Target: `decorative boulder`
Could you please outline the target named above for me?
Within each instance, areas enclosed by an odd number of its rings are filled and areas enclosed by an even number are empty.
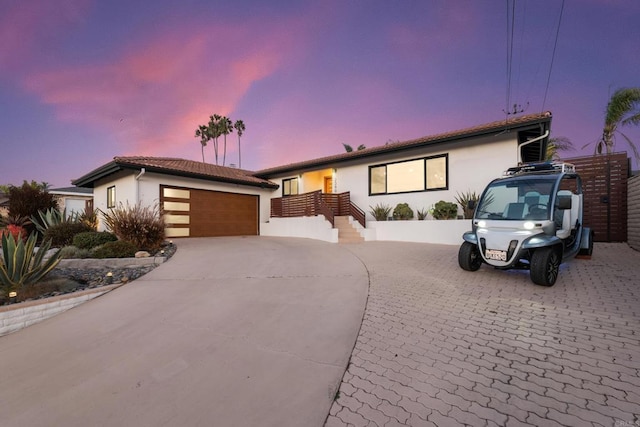
[[[135,258],[141,258],[150,257],[150,253],[146,251],[139,251],[135,253]]]

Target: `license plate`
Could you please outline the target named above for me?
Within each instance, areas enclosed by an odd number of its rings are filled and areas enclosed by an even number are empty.
[[[507,261],[507,253],[506,251],[496,250],[487,249],[485,253],[485,257],[488,259],[496,260],[501,261]]]

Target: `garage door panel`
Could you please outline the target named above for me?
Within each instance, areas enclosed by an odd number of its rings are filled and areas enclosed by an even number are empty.
[[[252,195],[193,189],[188,189],[189,200],[181,200],[190,204],[189,213],[183,212],[171,211],[170,215],[189,215],[189,237],[196,237],[234,236],[249,235],[258,235],[258,213],[259,199],[257,195]],[[174,225],[169,224],[168,227],[179,227],[178,223]],[[169,201],[178,201],[174,198],[165,198]],[[168,192],[161,191],[161,195]],[[176,192],[169,192],[169,194],[176,194]]]

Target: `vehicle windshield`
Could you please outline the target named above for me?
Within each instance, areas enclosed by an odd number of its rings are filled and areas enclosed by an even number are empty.
[[[550,215],[549,211],[550,197],[557,177],[520,178],[500,180],[490,184],[479,203],[476,213],[476,219],[519,220],[542,220],[549,219]]]

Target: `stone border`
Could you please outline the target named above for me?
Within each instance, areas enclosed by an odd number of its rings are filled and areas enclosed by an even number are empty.
[[[132,258],[109,258],[99,259],[95,258],[77,259],[62,259],[57,266],[57,268],[76,268],[80,269],[87,268],[115,268],[140,267],[150,265],[155,265],[157,266],[165,262],[166,258],[163,256],[158,256],[154,257]]]
[[[49,298],[22,302],[22,303],[0,306],[0,337],[6,335],[47,319],[92,299],[116,289],[124,284],[120,283],[100,287],[57,296]]]

